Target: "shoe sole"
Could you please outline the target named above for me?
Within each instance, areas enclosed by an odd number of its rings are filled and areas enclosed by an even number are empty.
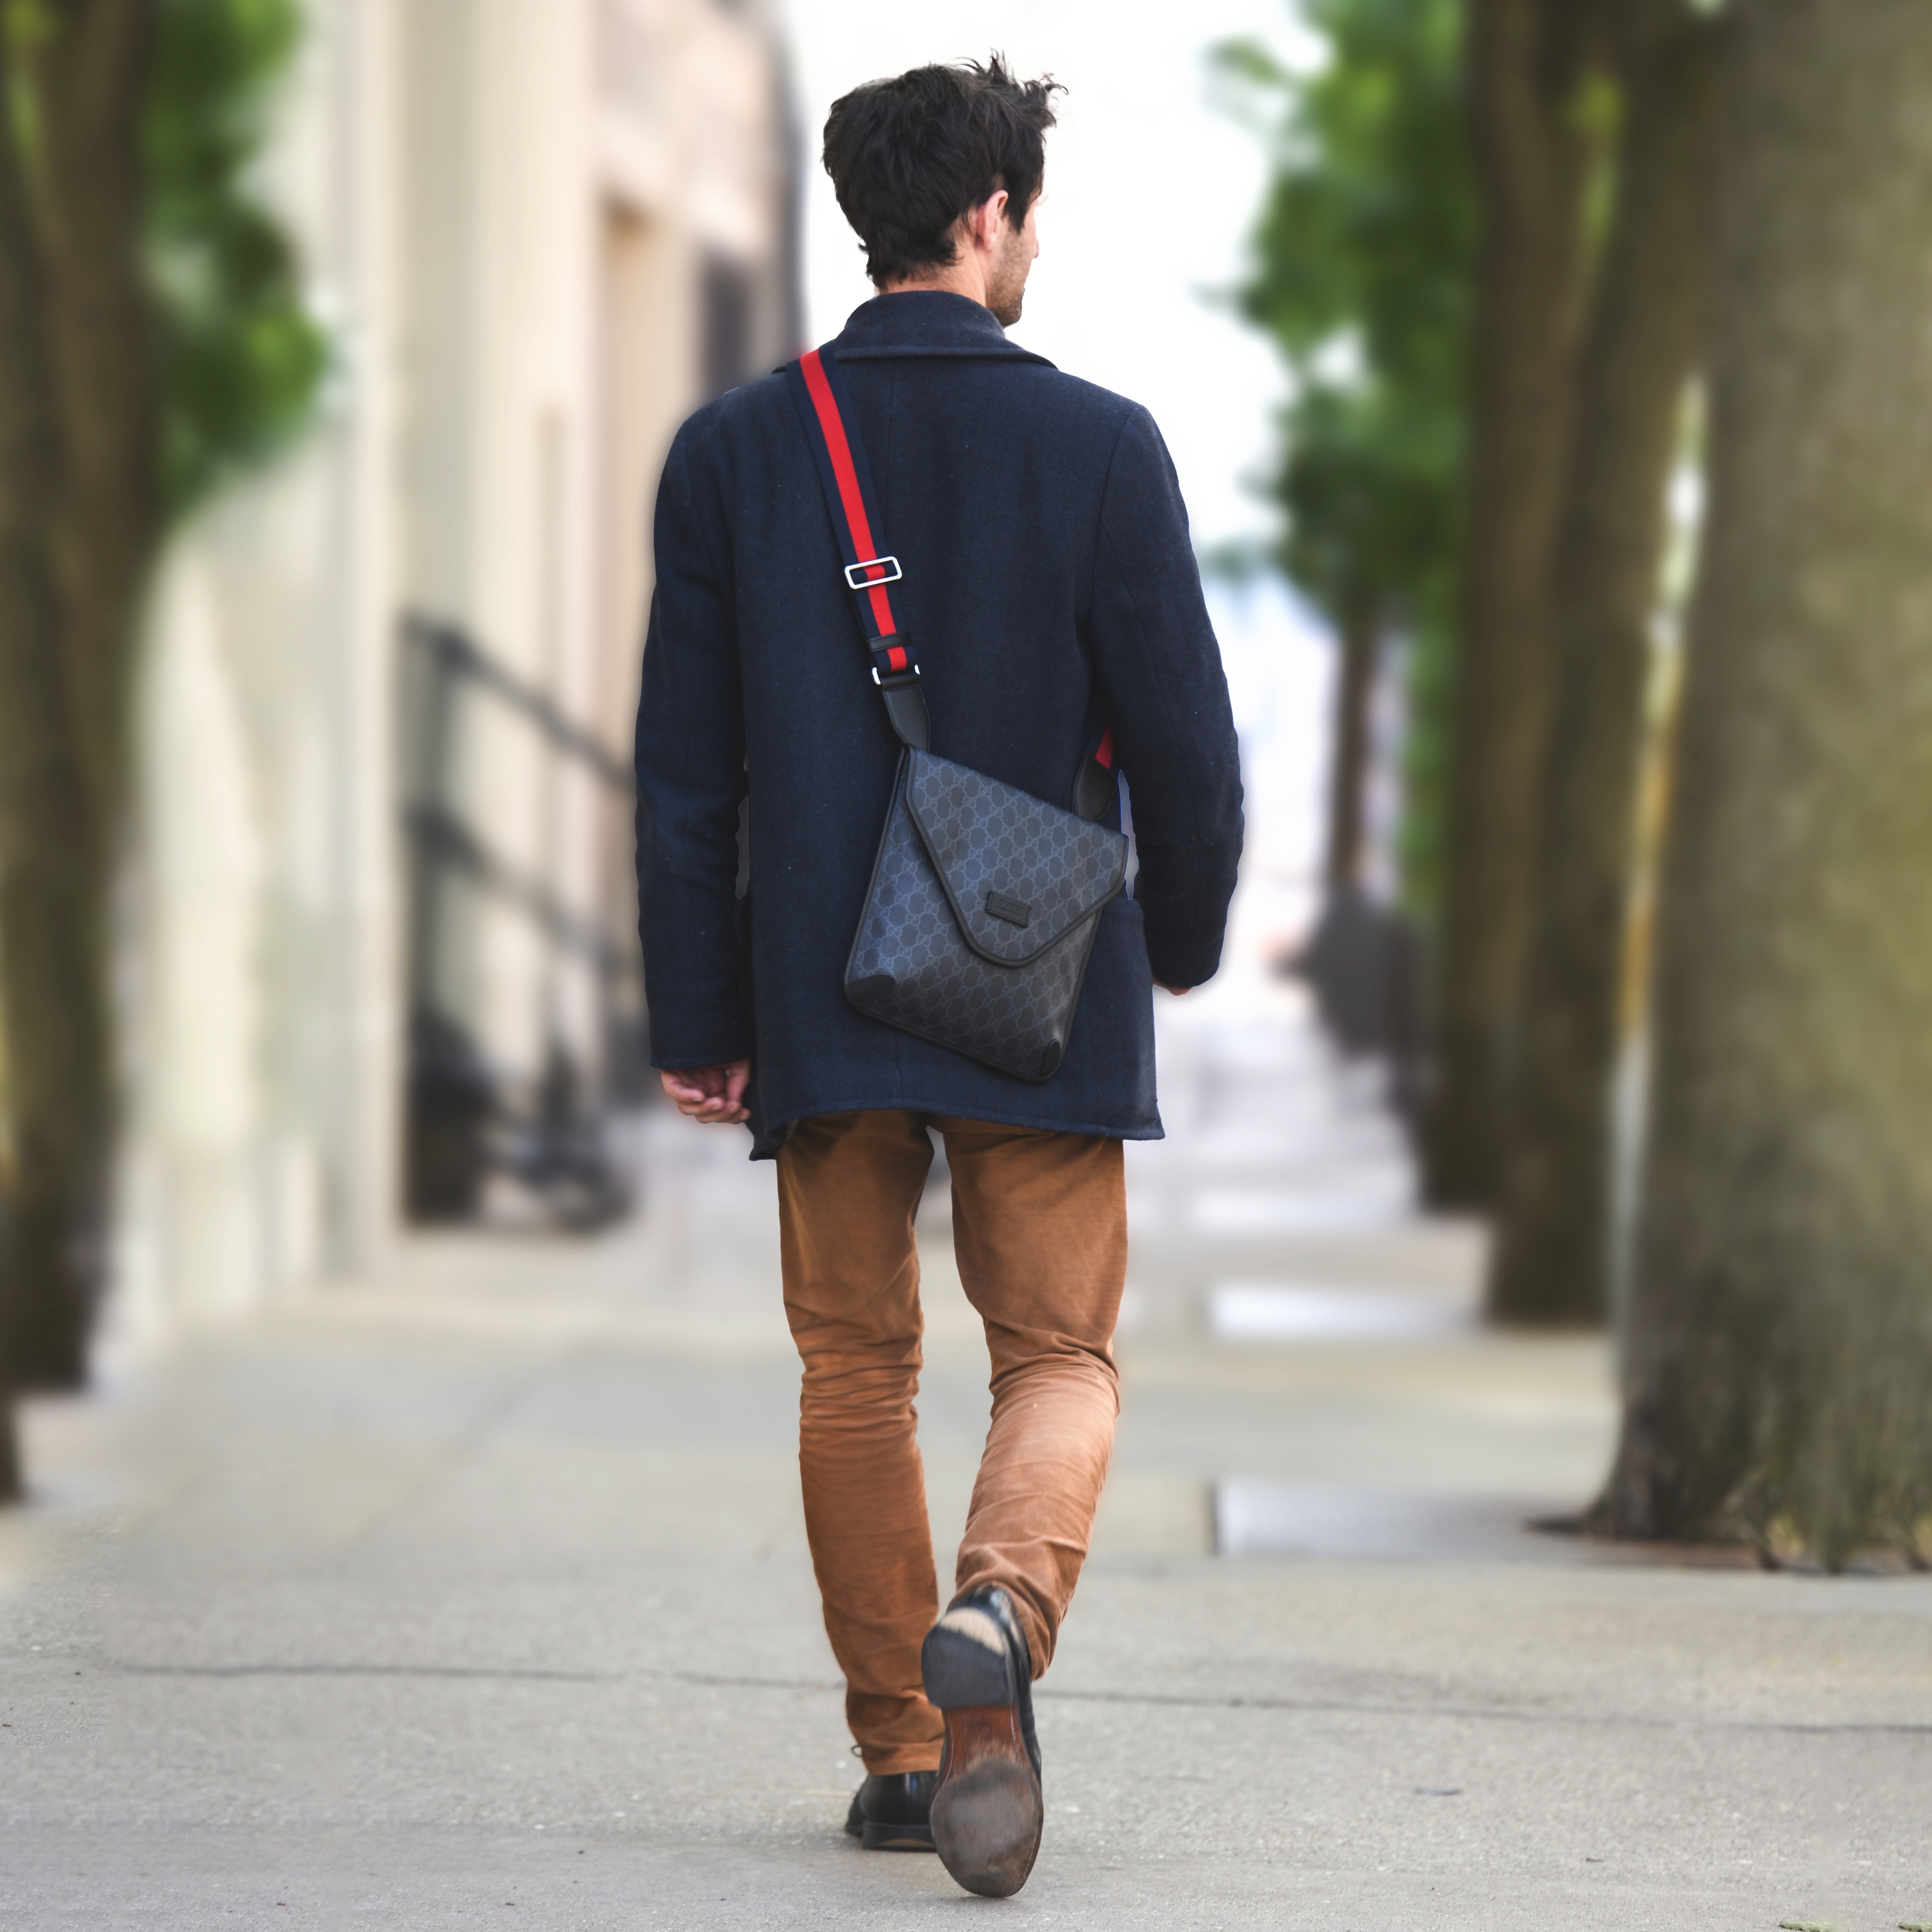
[[[979,1895],[999,1898],[1016,1894],[1025,1883],[1037,1856],[1044,1822],[1041,1789],[1024,1748],[1013,1706],[958,1708],[945,1712],[949,1773],[934,1794],[931,1815],[934,1844],[948,1872],[963,1888]]]
[[[1042,1795],[1020,1730],[1014,1660],[1002,1642],[996,1648],[944,1622],[929,1633],[922,1649],[922,1672],[927,1697],[944,1714],[946,1765],[932,1803],[932,1828],[934,1847],[950,1875],[965,1889],[980,1896],[1006,1897],[1020,1890],[1037,1856],[1043,1824]]]

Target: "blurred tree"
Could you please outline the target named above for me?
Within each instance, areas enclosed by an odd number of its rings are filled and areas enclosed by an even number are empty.
[[[1623,1438],[1595,1522],[1614,1534],[1682,1540],[1748,1534],[1774,1549],[1800,1544],[1833,1568],[1869,1545],[1910,1547],[1932,1522],[1932,898],[1924,884],[1932,842],[1932,490],[1931,256],[1923,231],[1932,188],[1932,11],[1918,0],[1751,0],[1734,12],[1712,310],[1710,500],[1682,712],[1659,928],[1652,1103],[1626,1360]]]
[[[1399,631],[1410,646],[1411,716],[1403,846],[1405,896],[1425,916],[1435,900],[1443,674],[1454,602],[1474,212],[1459,106],[1459,0],[1311,0],[1304,17],[1329,40],[1330,59],[1312,77],[1289,75],[1257,44],[1232,43],[1217,50],[1218,70],[1258,114],[1276,158],[1274,176],[1253,242],[1254,272],[1238,293],[1242,314],[1270,332],[1288,363],[1294,386],[1282,418],[1283,457],[1270,488],[1286,513],[1279,562],[1334,626],[1341,648],[1326,875],[1331,891],[1354,883],[1362,862],[1370,701],[1384,641]]]
[[[4,1264],[0,1264],[0,1504],[16,1501],[21,1493],[21,1470],[15,1418],[10,1394],[13,1383],[10,1342],[4,1318],[8,1304]],[[0,1257],[4,1255],[8,1239],[8,1204],[11,1195],[12,1166],[10,1146],[5,1126],[7,1075],[4,1025],[0,1023]],[[4,483],[0,483],[0,531],[3,531],[7,500]],[[4,558],[4,536],[0,533],[0,560]]]
[[[1436,1078],[1424,1138],[1425,1193],[1438,1207],[1487,1207],[1497,1188],[1509,1033],[1529,914],[1534,803],[1547,686],[1549,567],[1569,444],[1573,368],[1587,283],[1586,204],[1609,120],[1598,65],[1600,0],[1467,0],[1467,124],[1482,216],[1475,283],[1468,522],[1462,568],[1447,820],[1447,849],[1436,981]]]
[[[254,192],[250,178],[280,81],[300,42],[301,13],[294,0],[162,0],[163,30],[142,131],[148,172],[147,256],[155,292],[162,391],[162,488],[168,516],[178,520],[227,482],[279,453],[310,421],[329,364],[329,340],[304,300],[299,262],[282,224]]]
[[[0,10],[8,124],[0,142],[0,1018],[8,1038],[6,1103],[13,1172],[0,1330],[18,1384],[70,1386],[84,1375],[86,1333],[96,1286],[112,1117],[107,912],[128,796],[133,666],[146,584],[164,530],[236,466],[266,454],[298,425],[316,394],[326,358],[322,337],[303,310],[290,250],[246,182],[271,83],[293,46],[298,16],[292,0],[10,0]]]
[[[80,252],[50,241],[51,199],[41,195],[38,160],[64,149],[68,136],[54,125],[72,113],[92,122],[98,102],[79,82],[92,64],[53,56],[48,42],[99,27],[107,9],[70,23],[44,9],[12,8],[0,40],[13,139],[0,138],[0,482],[6,535],[0,550],[0,992],[4,998],[13,1179],[4,1266],[7,1371],[15,1385],[69,1385],[79,1379],[104,1161],[110,1060],[104,939],[109,836],[91,765],[104,666],[81,655],[100,641],[82,626],[70,631],[68,591],[82,564],[72,544],[88,488],[63,413],[77,356],[62,353],[60,268],[74,266]],[[91,345],[103,320],[91,304],[128,283],[113,255],[134,256],[138,237],[88,265],[76,325]],[[132,163],[130,143],[110,141],[88,162],[88,182],[110,199],[126,196],[118,173]],[[118,0],[110,24],[129,45],[146,40],[146,9]],[[139,326],[118,352],[140,363],[144,330]]]
[[[1684,0],[1631,0],[1610,17],[1609,39],[1622,102],[1613,208],[1575,381],[1574,430],[1552,569],[1549,637],[1553,692],[1534,820],[1537,865],[1518,1033],[1522,1043],[1508,1096],[1501,1213],[1489,1292],[1492,1315],[1516,1321],[1600,1321],[1609,1304],[1610,1100],[1620,1041],[1624,926],[1630,876],[1651,638],[1666,526],[1666,497],[1687,385],[1700,352],[1710,250],[1718,89],[1725,26]]]
[[[25,1376],[32,1270],[44,1266],[64,1281],[68,1176],[86,1160],[59,1095],[68,1081],[100,1084],[101,1006],[87,972],[98,913],[88,888],[94,868],[92,824],[63,654],[55,646],[61,625],[57,513],[64,470],[48,320],[44,305],[44,262],[28,182],[16,143],[0,138],[0,994],[5,1000],[10,1168],[7,1265],[1,1271],[0,1401]],[[8,36],[0,35],[0,102],[15,98],[18,74]],[[52,989],[51,1011],[35,1010],[34,995]],[[10,1408],[7,1430],[8,1460],[14,1461]]]

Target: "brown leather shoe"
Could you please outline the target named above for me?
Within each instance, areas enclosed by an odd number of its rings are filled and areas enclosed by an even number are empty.
[[[988,1586],[956,1600],[926,1638],[922,1660],[925,1694],[945,1717],[946,1739],[930,1814],[934,1844],[950,1874],[967,1890],[987,1897],[1010,1896],[1023,1886],[1036,1858],[1044,1821],[1039,1748],[1033,1723],[1028,1648],[1005,1592]]]

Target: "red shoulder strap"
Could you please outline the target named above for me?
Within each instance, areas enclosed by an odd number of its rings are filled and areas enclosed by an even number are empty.
[[[871,657],[872,677],[880,691],[895,730],[904,742],[923,749],[930,743],[930,728],[915,651],[892,607],[888,586],[904,578],[898,559],[885,551],[882,524],[862,445],[856,430],[836,356],[823,346],[806,352],[784,370],[814,456],[843,561],[844,581],[855,595],[855,611]],[[1114,796],[1113,738],[1110,728],[1083,764],[1076,788],[1077,807],[1083,818],[1098,819]]]

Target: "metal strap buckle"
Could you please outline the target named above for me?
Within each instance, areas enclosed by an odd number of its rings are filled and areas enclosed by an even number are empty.
[[[902,580],[904,574],[897,557],[890,556],[871,559],[846,566],[844,574],[849,588],[856,592]],[[854,575],[883,566],[889,566],[890,574],[875,578]]]
[[[920,667],[916,662],[912,662],[906,670],[882,676],[876,664],[872,668],[872,676],[875,685],[884,689],[890,684],[896,685],[920,678],[921,675]]]

